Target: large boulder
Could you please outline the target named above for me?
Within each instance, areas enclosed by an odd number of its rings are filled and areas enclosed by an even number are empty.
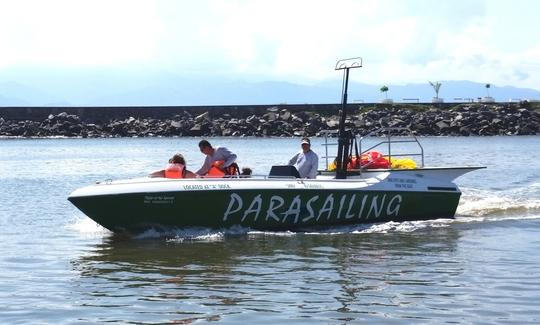
[[[208,110],[207,112],[201,114],[195,117],[195,119],[194,119],[196,123],[200,123],[207,119],[209,119],[210,114],[209,114]]]

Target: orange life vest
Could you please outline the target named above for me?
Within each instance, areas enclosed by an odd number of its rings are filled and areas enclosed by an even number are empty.
[[[220,178],[225,176],[227,174],[219,167],[223,166],[223,165],[225,161],[221,160],[220,161],[216,161],[214,162],[206,175],[208,177],[213,177]]]
[[[183,164],[175,163],[169,163],[165,169],[165,177],[168,178],[173,178],[175,179],[184,178],[184,171],[185,167]]]

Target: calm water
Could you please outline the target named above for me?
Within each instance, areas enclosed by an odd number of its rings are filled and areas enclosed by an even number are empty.
[[[489,169],[473,172],[458,179],[463,195],[456,220],[376,224],[334,229],[321,233],[266,233],[235,229],[221,232],[198,230],[164,233],[148,232],[136,238],[119,238],[98,226],[73,207],[65,198],[72,190],[99,180],[138,177],[161,167],[175,151],[184,152],[191,168],[196,170],[203,158],[196,146],[198,139],[0,139],[0,324],[29,323],[33,324],[126,323],[147,324],[207,322],[238,323],[319,323],[330,324],[357,323],[363,320],[385,323],[540,323],[540,137],[474,137],[469,138],[423,138],[427,165],[486,165]],[[258,173],[267,173],[271,165],[285,162],[298,148],[298,139],[212,139],[212,143],[225,145],[237,152],[242,166],[248,165]],[[322,157],[321,140],[314,140],[314,146]]]

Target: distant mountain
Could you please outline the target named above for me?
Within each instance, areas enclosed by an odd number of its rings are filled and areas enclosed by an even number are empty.
[[[334,93],[330,90],[314,86],[306,86],[283,82],[273,82],[251,83],[235,81],[222,82],[208,81],[196,81],[190,82],[179,81],[174,83],[159,83],[140,89],[128,91],[120,95],[116,94],[93,99],[92,105],[101,105],[106,102],[112,105],[238,105],[261,104],[334,102],[339,100],[339,94]]]
[[[208,78],[181,76],[170,73],[150,73],[133,75],[111,74],[104,71],[61,73],[54,74],[52,70],[50,75],[43,73],[35,78],[26,75],[23,81],[0,81],[0,106],[115,106],[128,105],[139,106],[162,105],[240,105],[259,104],[338,103],[341,99],[341,80],[327,81],[312,85],[306,85],[276,81],[254,82],[221,78]],[[442,81],[439,96],[447,102],[458,101],[486,96],[485,84],[467,81]],[[428,102],[436,95],[427,81],[425,83],[400,85],[387,84],[389,90],[386,94],[396,102],[413,101]],[[382,85],[373,85],[351,82],[349,88],[349,102],[379,102],[384,96],[379,90]],[[492,86],[489,90],[490,95],[498,101],[507,101],[511,99],[540,99],[540,91],[525,88]]]

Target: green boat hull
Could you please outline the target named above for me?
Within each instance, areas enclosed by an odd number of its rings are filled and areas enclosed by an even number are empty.
[[[73,197],[68,198],[74,205],[99,224],[114,232],[125,232],[136,233],[152,228],[188,228],[199,227],[221,229],[236,226],[259,230],[284,230],[301,231],[315,228],[389,221],[423,220],[441,218],[452,218],[455,213],[461,193],[456,189],[452,191],[396,191],[301,189],[278,190],[273,189],[239,190],[214,190],[150,192]]]

